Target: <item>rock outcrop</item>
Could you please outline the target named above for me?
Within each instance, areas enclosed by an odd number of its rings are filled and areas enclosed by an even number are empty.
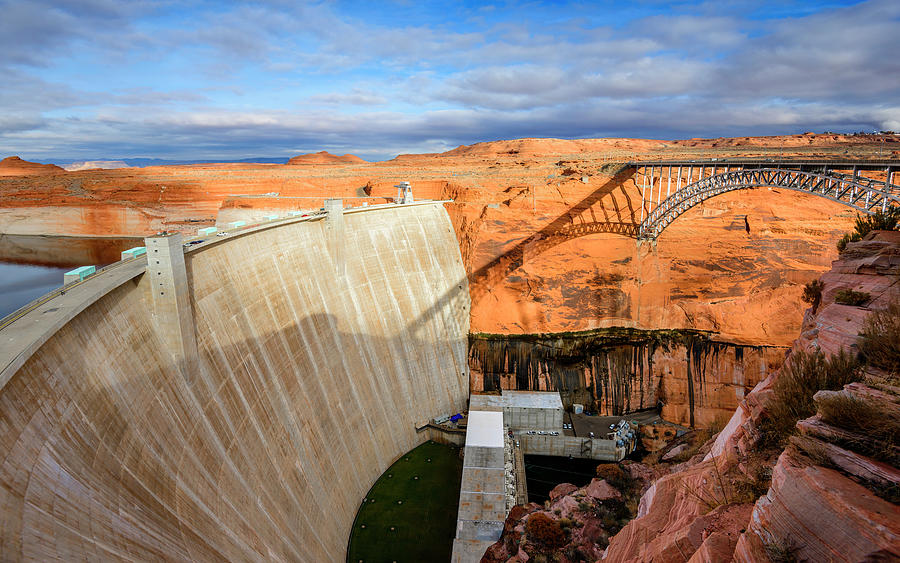
[[[746,532],[737,543],[734,559],[738,561],[764,561],[775,553],[791,553],[800,561],[887,561],[900,559],[900,510],[897,505],[880,498],[869,489],[848,477],[846,473],[811,462],[789,448],[780,457],[774,469],[770,491],[756,503]],[[900,482],[895,470],[893,487]]]
[[[760,432],[773,399],[776,382],[786,375],[776,370],[748,395],[702,461],[693,460],[656,481],[642,497],[638,517],[610,540],[604,561],[726,561],[884,561],[900,559],[900,512],[898,498],[900,449],[896,446],[900,428],[900,388],[894,375],[868,365],[863,382],[851,383],[836,391],[819,391],[813,398],[817,414],[797,423],[797,432],[775,461],[759,450]],[[893,233],[875,233],[858,243],[851,243],[822,280],[825,284],[819,309],[806,313],[802,336],[794,343],[794,350],[821,350],[827,354],[854,349],[865,318],[875,311],[885,311],[900,298],[900,237]],[[839,291],[853,289],[871,294],[864,308],[833,302]],[[710,518],[717,519],[718,527],[710,529]],[[717,518],[728,512],[728,519]]]
[[[366,161],[352,154],[347,154],[340,156],[332,154],[326,151],[301,155],[290,158],[287,164],[290,165],[329,164],[365,164]]]
[[[46,175],[64,173],[64,169],[52,164],[42,164],[26,161],[17,156],[11,156],[0,160],[0,176],[29,176]]]
[[[698,463],[686,463],[678,472],[659,478],[641,498],[636,520],[630,522],[612,539],[605,553],[605,560],[613,561],[684,561],[689,559],[709,541],[704,550],[720,553],[725,545],[733,549],[749,517],[752,505],[745,502],[736,502],[736,492],[731,482],[735,472],[734,461],[711,460]]]
[[[844,349],[856,353],[858,334],[866,318],[873,310],[885,310],[900,291],[897,274],[900,270],[900,232],[876,231],[862,241],[848,244],[844,253],[820,279],[824,284],[821,303],[814,314],[811,308],[805,312],[800,337],[793,343],[793,350],[821,350],[827,357]],[[778,372],[773,373],[759,383],[740,405],[716,440],[710,455],[718,455],[727,449],[741,455],[748,453],[753,447],[754,430],[763,415],[765,402],[769,400]],[[840,290],[850,290],[868,293],[871,298],[864,307],[836,303],[835,298]]]
[[[514,507],[507,519],[500,539],[487,550],[482,563],[518,562],[526,561],[535,556],[545,556],[553,552],[555,561],[562,563],[598,559],[610,535],[618,529],[619,521],[626,510],[622,500],[622,493],[601,479],[593,479],[589,486],[578,488],[568,483],[560,484],[551,494],[551,498],[544,507],[534,503]]]

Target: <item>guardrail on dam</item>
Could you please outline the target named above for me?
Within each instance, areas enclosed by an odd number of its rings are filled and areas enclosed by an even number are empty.
[[[414,429],[422,420],[465,408],[469,388],[466,354],[469,313],[468,287],[452,225],[440,202],[372,207],[318,217],[277,221],[199,243],[186,252],[166,238],[148,239],[148,253],[100,272],[18,315],[0,334],[0,560],[227,560],[344,561],[349,533],[359,504],[372,484],[393,461],[426,438]]]

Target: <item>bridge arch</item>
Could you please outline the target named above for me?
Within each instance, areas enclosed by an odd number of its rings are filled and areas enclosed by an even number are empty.
[[[676,218],[703,201],[730,191],[763,187],[774,187],[813,194],[840,203],[867,214],[871,214],[878,210],[885,211],[889,208],[900,207],[900,189],[888,183],[876,184],[869,182],[864,178],[834,173],[821,173],[779,168],[745,168],[712,175],[681,188],[654,207],[639,226],[639,238],[652,240],[657,238]]]

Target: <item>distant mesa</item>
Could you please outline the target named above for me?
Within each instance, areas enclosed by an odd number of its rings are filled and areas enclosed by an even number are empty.
[[[705,149],[719,149],[733,147],[793,148],[814,146],[819,147],[832,147],[846,145],[866,145],[874,142],[883,144],[900,142],[900,136],[886,132],[873,135],[808,132],[801,134],[774,136],[670,140],[615,138],[581,139],[529,138],[481,142],[470,145],[463,145],[443,153],[426,155],[400,155],[396,158],[401,161],[439,157],[456,157],[488,159],[509,156],[517,158],[552,155],[583,154],[594,152],[609,154],[617,152],[624,155],[661,150],[667,147],[683,147]]]
[[[23,160],[17,156],[11,156],[0,161],[0,176],[46,175],[64,173],[64,169],[52,164],[41,164]]]
[[[751,147],[780,148],[791,148],[811,146],[824,147],[830,147],[840,145],[863,145],[874,142],[894,143],[899,141],[897,136],[888,132],[872,135],[847,134],[828,132],[822,133],[806,132],[802,134],[753,137],[726,137],[705,139],[699,138],[671,141],[671,145],[695,148]]]
[[[366,161],[352,154],[346,154],[342,156],[334,155],[326,151],[319,152],[300,155],[289,159],[288,165],[326,164],[361,164],[366,163]]]
[[[87,161],[73,162],[63,167],[67,171],[76,171],[100,169],[116,169],[125,168],[130,167],[126,162],[119,160],[99,160],[95,161]]]
[[[484,157],[491,158],[504,155],[511,155],[519,157],[528,156],[540,156],[554,154],[571,154],[591,152],[605,152],[618,150],[639,151],[659,149],[663,146],[663,141],[648,139],[629,139],[623,138],[581,139],[531,138],[482,142],[471,145],[462,145],[439,156],[464,157]]]

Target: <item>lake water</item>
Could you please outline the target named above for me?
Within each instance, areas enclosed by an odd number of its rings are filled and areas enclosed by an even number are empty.
[[[22,306],[46,293],[63,285],[63,276],[70,268],[4,263],[0,262],[0,318],[4,317]]]
[[[98,268],[119,260],[122,250],[143,245],[143,239],[135,237],[74,237],[0,234],[0,319],[46,293],[63,285],[63,274],[81,265],[94,265]]]

